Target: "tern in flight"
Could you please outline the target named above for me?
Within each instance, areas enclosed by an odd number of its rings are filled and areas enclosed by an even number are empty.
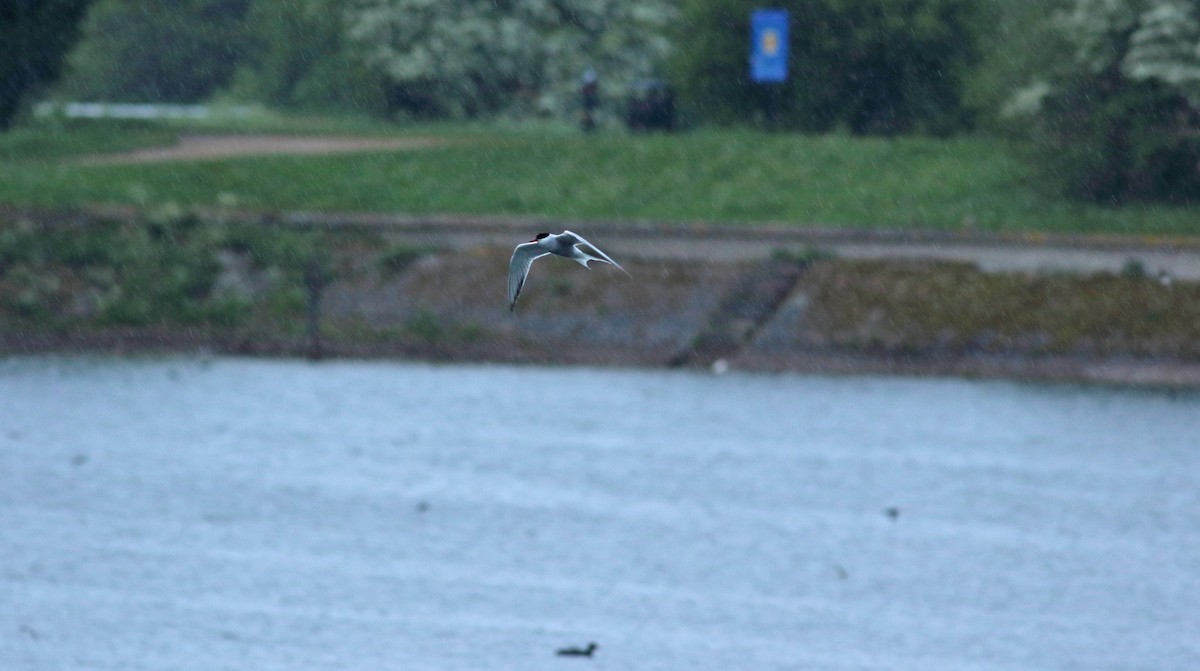
[[[629,273],[601,250],[578,234],[566,230],[559,234],[540,233],[530,242],[517,245],[510,261],[508,279],[508,297],[511,311],[515,310],[515,305],[529,273],[533,261],[546,255],[553,254],[573,260],[587,268],[590,261],[599,261],[613,265],[628,275]],[[586,246],[600,256],[594,256],[581,250],[580,245]]]

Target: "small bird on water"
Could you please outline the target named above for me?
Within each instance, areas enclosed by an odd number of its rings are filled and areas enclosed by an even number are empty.
[[[515,311],[515,305],[529,273],[533,261],[544,256],[552,254],[564,257],[575,261],[587,268],[590,261],[598,261],[613,265],[628,275],[627,271],[597,247],[579,235],[568,230],[559,234],[539,233],[533,240],[516,246],[510,261],[508,279],[508,298],[511,311]],[[594,256],[581,250],[580,245],[586,246],[600,256]]]
[[[594,642],[590,642],[585,648],[571,647],[560,649],[555,653],[559,656],[584,657],[591,657],[598,647],[598,645]]]

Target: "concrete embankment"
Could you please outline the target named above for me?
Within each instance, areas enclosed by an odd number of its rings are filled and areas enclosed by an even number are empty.
[[[363,331],[408,334],[395,341],[382,340],[355,353],[383,352],[416,334],[425,341],[424,353],[445,357],[490,360],[735,368],[755,370],[854,373],[940,374],[1063,380],[1200,385],[1200,284],[1176,281],[1169,285],[1133,273],[1072,276],[982,272],[972,265],[959,262],[816,259],[773,259],[727,262],[629,261],[632,279],[599,265],[592,273],[552,259],[539,262],[515,315],[507,312],[502,299],[507,250],[486,247],[460,254],[423,256],[405,272],[383,283],[364,275],[358,282],[336,283],[329,288],[326,318],[333,324],[358,323]]]
[[[317,239],[323,268],[312,274],[306,260],[253,248],[244,234],[198,248],[212,277],[188,283],[189,301],[233,301],[238,311],[175,310],[189,319],[116,320],[104,301],[133,293],[120,273],[89,260],[48,262],[11,257],[0,279],[0,351],[9,353],[87,349],[127,351],[208,349],[222,352],[580,364],[708,367],[756,370],[933,374],[1200,386],[1200,266],[1200,253],[1191,241],[1057,238],[1025,241],[1006,237],[811,231],[798,236],[782,229],[725,227],[628,225],[623,234],[604,225],[521,220],[390,220],[363,215],[319,219],[312,215],[280,215],[243,224],[272,231],[255,245],[286,235]],[[506,309],[504,277],[513,238],[564,227],[581,229],[622,261],[632,278],[601,265],[589,271],[554,258],[538,261],[515,314]],[[26,236],[61,226],[89,228],[93,214],[67,223],[22,219]],[[204,218],[179,231],[230,225],[227,217]]]

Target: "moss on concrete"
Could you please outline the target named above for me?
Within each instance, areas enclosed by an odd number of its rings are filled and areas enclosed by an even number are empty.
[[[1121,273],[1092,275],[985,273],[968,264],[941,262],[843,261],[816,262],[796,288],[811,298],[806,318],[795,336],[797,346],[839,347],[873,351],[935,354],[949,352],[984,352],[1003,353],[1200,357],[1200,284],[1185,282],[1162,283],[1153,278]]]

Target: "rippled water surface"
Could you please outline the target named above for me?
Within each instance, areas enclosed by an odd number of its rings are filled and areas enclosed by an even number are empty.
[[[31,358],[0,361],[0,668],[18,670],[573,669],[901,669],[906,670],[1193,669],[1200,658],[1200,395],[988,382],[336,362]],[[558,658],[557,647],[599,643],[591,660]]]

